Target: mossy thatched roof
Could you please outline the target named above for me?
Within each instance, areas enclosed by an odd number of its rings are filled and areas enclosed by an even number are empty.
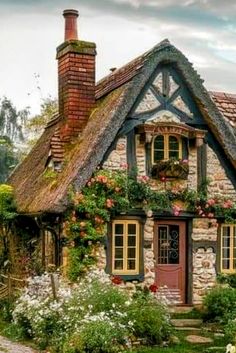
[[[97,107],[92,113],[86,127],[81,135],[72,145],[64,149],[63,164],[61,172],[52,173],[46,168],[52,139],[60,126],[62,119],[59,117],[46,127],[44,132],[33,149],[22,163],[18,166],[9,179],[9,183],[14,187],[18,210],[22,213],[59,213],[64,211],[68,204],[68,193],[70,186],[77,190],[83,186],[103,159],[105,154],[112,143],[141,91],[160,62],[176,64],[194,98],[212,131],[224,150],[232,165],[236,168],[236,136],[233,129],[223,116],[224,111],[218,109],[214,102],[215,96],[209,94],[203,86],[203,82],[186,57],[166,40],[140,56],[120,69],[116,70],[98,83],[96,89]]]

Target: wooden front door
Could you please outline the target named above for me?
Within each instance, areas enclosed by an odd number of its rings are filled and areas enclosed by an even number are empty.
[[[161,287],[168,288],[168,292],[172,295],[180,298],[180,303],[185,303],[186,297],[185,293],[186,285],[186,223],[183,221],[156,221],[155,234],[154,247],[156,264],[155,272],[156,284],[159,288]]]

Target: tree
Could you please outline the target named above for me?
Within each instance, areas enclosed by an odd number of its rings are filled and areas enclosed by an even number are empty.
[[[57,100],[50,97],[42,99],[42,100],[40,113],[28,119],[25,128],[25,134],[27,137],[27,143],[26,148],[23,154],[27,154],[34,145],[42,133],[44,129],[47,124],[53,117],[57,112],[58,110],[58,104]]]
[[[17,111],[17,110],[9,99],[4,96],[0,101],[0,182],[4,182],[7,178],[13,168],[17,165],[18,161],[17,155],[19,150],[20,146],[24,140],[23,129],[26,123],[29,113],[29,109],[27,108]]]
[[[15,167],[18,162],[14,148],[13,144],[10,139],[6,136],[2,136],[4,137],[0,137],[0,183],[4,183],[12,169]]]
[[[11,141],[12,142],[19,142],[24,140],[23,134],[22,131],[23,126],[25,125],[29,114],[29,110],[28,108],[18,111],[16,109],[8,98],[4,97],[4,98],[0,100],[0,136],[7,136]]]

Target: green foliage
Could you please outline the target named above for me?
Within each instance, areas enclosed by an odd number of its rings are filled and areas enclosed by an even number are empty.
[[[134,209],[138,209],[151,210],[161,212],[167,212],[178,217],[183,210],[174,203],[181,201],[184,205],[184,210],[195,213],[200,217],[214,218],[216,216],[225,216],[227,220],[232,219],[236,220],[236,204],[230,200],[213,198],[207,200],[206,189],[208,182],[207,180],[199,191],[184,189],[166,189],[162,191],[153,190],[151,185],[147,176],[141,176],[129,175],[127,169],[121,169],[120,171],[98,170],[87,183],[81,191],[74,194],[70,191],[70,198],[73,205],[67,220],[65,230],[69,239],[74,241],[74,245],[80,247],[80,251],[68,250],[71,252],[69,266],[70,278],[76,280],[76,274],[82,274],[92,262],[89,253],[94,248],[90,245],[94,245],[103,238],[106,233],[106,225],[112,217],[121,212],[125,212]]]
[[[236,343],[236,321],[234,318],[233,320],[229,320],[225,326],[224,327],[225,336],[229,343],[230,342],[234,344]]]
[[[144,339],[148,345],[159,344],[164,341],[168,339],[172,331],[172,328],[169,321],[169,318],[163,306],[148,296],[144,297],[142,296],[136,298],[128,308],[127,313],[128,318],[134,322],[134,332],[135,336],[140,337]]]
[[[12,103],[8,98],[4,97],[3,98],[0,102],[0,136],[6,136],[11,140],[9,141],[13,142],[17,140],[23,140],[22,128],[26,123],[26,121],[28,117],[29,112],[28,108],[26,108],[18,112]]]
[[[15,151],[14,152],[14,147],[11,141],[8,137],[4,136],[0,139],[0,183],[3,183],[8,177],[11,170],[15,167],[18,162]]]
[[[221,273],[217,275],[217,279],[218,283],[223,284],[228,284],[230,287],[235,288],[236,288],[236,275],[235,273],[227,274],[225,274]]]
[[[25,153],[31,149],[37,141],[44,129],[47,124],[53,117],[57,112],[58,110],[58,104],[56,99],[51,99],[53,98],[50,97],[42,99],[40,113],[34,116],[27,120],[26,128],[26,132],[29,136],[27,143],[27,149]]]
[[[13,188],[9,185],[5,184],[0,184],[0,222],[3,225],[12,220],[16,215],[16,206],[14,200]]]
[[[124,343],[124,329],[119,326],[114,329],[113,325],[108,322],[104,321],[87,322],[83,328],[80,332],[73,335],[68,342],[66,342],[63,348],[63,353],[117,353],[121,351],[122,347],[122,343]]]
[[[100,312],[106,312],[114,310],[118,310],[122,312],[126,312],[127,308],[125,304],[129,299],[128,295],[124,291],[120,291],[118,287],[113,286],[110,284],[104,284],[96,280],[93,280],[92,285],[89,291],[84,305],[91,310],[91,313],[96,314]]]
[[[228,319],[234,317],[236,313],[236,289],[232,288],[215,287],[208,293],[204,299],[205,315],[205,320],[216,321],[223,323],[227,323]]]
[[[4,321],[9,322],[13,321],[12,320],[12,311],[14,307],[15,302],[15,298],[2,298],[4,299],[0,299],[0,309],[1,317]]]
[[[5,97],[0,101],[0,183],[6,181],[9,175],[12,170],[17,164],[19,160],[19,149],[20,145],[24,139],[23,132],[23,127],[25,126],[29,113],[28,108],[24,109],[18,112],[10,100]]]
[[[94,257],[91,254],[91,246],[76,246],[78,247],[74,247],[69,250],[69,264],[67,272],[67,277],[68,275],[69,280],[74,281],[80,276],[85,273],[88,267],[92,265],[96,262]]]

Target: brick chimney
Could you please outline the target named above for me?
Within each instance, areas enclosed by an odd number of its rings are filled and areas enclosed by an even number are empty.
[[[92,110],[95,106],[95,63],[96,47],[95,43],[82,41],[78,39],[77,30],[77,19],[79,15],[78,11],[70,9],[64,11],[63,15],[65,19],[65,41],[57,48],[58,70],[59,100],[59,113],[63,122],[61,130],[61,137],[62,141],[71,141],[81,133],[85,126]]]

